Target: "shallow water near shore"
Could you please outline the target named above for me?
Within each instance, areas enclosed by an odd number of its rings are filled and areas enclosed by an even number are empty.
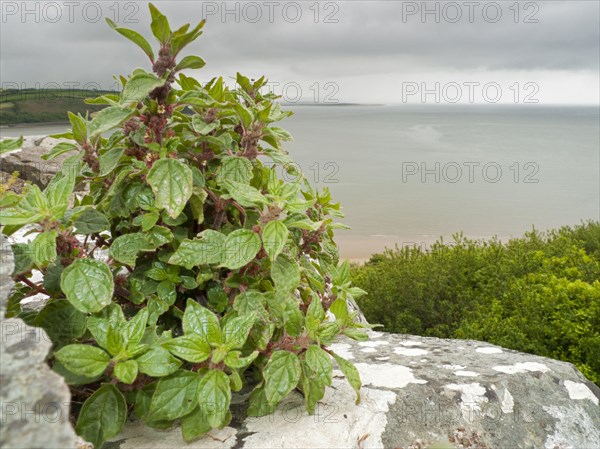
[[[520,106],[452,106],[413,105],[409,106],[348,106],[326,107],[313,106],[291,107],[295,115],[281,124],[296,138],[286,147],[305,175],[319,188],[330,187],[335,200],[341,201],[346,217],[343,222],[353,229],[336,233],[342,257],[354,260],[363,260],[387,247],[412,245],[426,247],[442,236],[449,242],[452,234],[462,230],[467,237],[486,238],[497,236],[503,240],[521,235],[534,226],[541,230],[580,223],[584,219],[600,220],[600,117],[598,107]],[[66,124],[0,128],[0,136],[41,135],[65,131]]]

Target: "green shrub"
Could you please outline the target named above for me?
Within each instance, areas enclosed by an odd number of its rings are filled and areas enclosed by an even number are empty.
[[[9,312],[45,329],[55,345],[50,363],[71,384],[74,404],[82,402],[75,430],[97,447],[121,430],[129,411],[150,426],[164,429],[181,418],[183,437],[189,441],[229,423],[232,392],[250,388],[248,414],[255,416],[267,414],[296,387],[302,391],[310,414],[332,380],[332,356],[358,394],[361,382],[356,368],[327,348],[341,332],[361,341],[367,338],[345,302],[365,292],[351,285],[348,263],[339,265],[332,218],[343,216],[327,191],[317,193],[299,172],[281,146],[291,135],[273,124],[291,114],[281,111],[274,95],[261,93],[265,78],[252,81],[238,73],[236,90],[230,90],[219,77],[203,85],[180,72],[203,67],[205,61],[194,55],[175,60],[183,48],[199,36],[204,23],[171,31],[167,18],[151,5],[152,31],[161,46],[156,58],[148,42],[137,32],[109,25],[142,48],[153,64],[153,74],[137,68],[129,78],[122,78],[122,94],[106,94],[92,103],[108,105],[90,120],[70,113],[72,130],[62,136],[77,142],[56,145],[47,158],[75,149],[77,154],[66,159],[60,172],[43,192],[33,184],[20,196],[10,192],[2,193],[0,219],[5,236],[28,224],[36,236],[30,244],[15,244],[17,286],[10,299]],[[51,297],[40,312],[22,311],[19,302],[40,292]],[[19,142],[3,141],[1,152],[18,146]],[[86,195],[73,195],[74,186],[90,188]],[[33,270],[43,274],[41,283],[31,280]],[[287,171],[288,183],[279,179],[276,171]],[[325,317],[329,310],[336,319]]]
[[[457,234],[451,244],[435,243],[428,252],[417,248],[405,248],[387,251],[374,257],[363,266],[353,268],[353,281],[370,293],[358,302],[368,321],[383,324],[386,331],[450,338],[464,338],[482,340],[517,350],[568,361],[574,364],[591,380],[600,385],[600,223],[589,222],[573,228],[565,227],[545,234],[534,231],[503,244],[497,241],[471,241]]]

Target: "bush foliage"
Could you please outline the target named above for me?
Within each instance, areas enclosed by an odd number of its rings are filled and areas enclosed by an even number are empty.
[[[359,300],[360,307],[369,321],[383,324],[386,331],[429,336],[483,340],[509,348],[571,362],[589,379],[600,385],[600,222],[589,222],[573,228],[565,227],[545,234],[534,230],[521,238],[509,240],[505,245],[496,240],[472,241],[457,234],[450,245],[440,240],[427,251],[417,248],[397,248],[373,257],[364,266],[353,268],[353,282],[370,293]]]
[[[32,184],[21,196],[5,190],[0,197],[3,234],[10,235],[25,225],[35,237],[29,244],[15,244],[17,286],[9,301],[9,313],[45,329],[55,345],[50,363],[72,386],[73,404],[81,403],[75,430],[97,447],[120,431],[130,412],[150,426],[164,428],[181,419],[183,436],[189,441],[230,422],[232,393],[249,388],[249,416],[266,415],[296,387],[303,393],[310,414],[332,380],[333,357],[358,395],[360,380],[356,368],[327,348],[340,333],[361,341],[367,338],[346,303],[365,292],[351,285],[348,264],[340,264],[332,233],[340,226],[332,220],[343,215],[328,193],[312,189],[281,146],[292,137],[275,123],[291,114],[281,110],[273,93],[262,94],[265,78],[252,81],[238,73],[236,89],[229,89],[220,77],[203,84],[180,72],[203,67],[204,61],[196,56],[177,57],[183,48],[200,36],[204,22],[172,31],[166,18],[151,4],[152,32],[161,45],[156,56],[144,36],[109,22],[112,28],[142,48],[152,64],[153,74],[137,68],[129,78],[120,77],[123,88],[119,95],[107,94],[90,102],[107,106],[90,119],[70,113],[72,130],[61,136],[75,141],[56,145],[47,158],[77,149],[44,191]],[[51,298],[39,312],[21,310],[21,300],[42,293]],[[19,141],[3,141],[0,150],[8,151],[19,146]],[[39,283],[31,275],[37,271],[43,275]],[[285,172],[287,183],[278,178]]]

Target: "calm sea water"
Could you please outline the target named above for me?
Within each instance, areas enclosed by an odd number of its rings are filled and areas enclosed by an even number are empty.
[[[598,107],[448,106],[413,105],[407,106],[305,106],[292,108],[296,115],[281,124],[296,138],[287,148],[304,173],[320,188],[330,187],[335,199],[342,203],[350,231],[339,231],[338,238],[343,256],[359,260],[387,246],[411,244],[427,245],[440,236],[448,237],[459,231],[476,238],[496,235],[503,239],[520,235],[533,227],[544,229],[575,224],[588,219],[600,220],[600,119]],[[43,134],[64,130],[64,125],[0,130],[0,135]]]

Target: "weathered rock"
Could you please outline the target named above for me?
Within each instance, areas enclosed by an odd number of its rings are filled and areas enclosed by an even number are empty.
[[[45,136],[26,136],[22,148],[6,154],[0,158],[0,171],[7,173],[18,172],[21,179],[34,183],[41,188],[45,187],[59,170],[64,159],[75,153],[72,152],[67,153],[48,161],[44,160],[40,157],[47,153],[58,143],[65,139],[56,139]]]
[[[425,448],[437,443],[445,443],[457,448],[488,449],[496,448],[597,449],[600,445],[600,389],[581,375],[571,364],[505,349],[482,342],[438,339],[372,332],[371,341],[359,343],[347,339],[334,345],[333,350],[352,361],[360,371],[363,383],[361,405],[354,405],[354,394],[338,370],[330,388],[312,416],[306,414],[300,394],[293,394],[282,403],[274,414],[260,418],[237,417],[230,426],[214,432],[187,446],[181,438],[179,428],[163,431],[154,430],[136,422],[128,424],[124,432],[107,445],[112,449],[150,449],[184,447],[191,449],[208,448],[326,448]]]
[[[1,322],[0,361],[0,447],[26,449],[41,448],[76,448],[80,442],[69,422],[70,392],[62,377],[52,371],[45,362],[52,343],[44,331],[27,325],[20,319],[4,319],[6,300],[13,283],[10,277],[13,269],[12,251],[4,238],[0,234],[0,318]]]

